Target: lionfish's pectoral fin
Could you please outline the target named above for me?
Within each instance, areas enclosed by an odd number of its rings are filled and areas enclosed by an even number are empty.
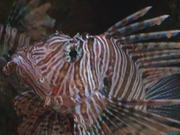
[[[81,126],[77,124],[74,125],[75,130],[74,133],[76,135],[127,135],[131,134],[148,135],[158,134],[159,135],[166,135],[167,132],[172,131],[180,131],[180,121],[172,119],[168,117],[164,117],[148,111],[149,110],[141,109],[146,105],[151,103],[152,106],[152,101],[149,103],[141,101],[132,101],[132,102],[124,100],[119,101],[117,100],[109,100],[109,101],[106,107],[102,113],[96,120],[93,125],[87,128]],[[154,104],[156,104],[155,101]]]
[[[65,116],[56,111],[51,108],[45,107],[43,106],[44,102],[32,91],[26,91],[17,96],[14,100],[14,104],[17,114],[23,118],[23,122],[19,125],[18,130],[19,135],[24,135],[28,133],[28,134],[35,135],[47,135],[45,134],[55,135],[59,134],[64,135],[72,135],[72,129],[71,125],[74,125],[70,122],[73,122],[70,116],[68,115]]]
[[[122,123],[125,125],[124,128],[119,127],[115,133],[120,133],[118,134],[127,135],[122,131],[130,131],[130,133],[139,134],[145,135],[145,134],[149,135],[156,134],[165,134],[168,132],[173,130],[180,131],[180,121],[167,117],[151,112],[148,110],[146,110],[147,104],[153,103],[152,102],[152,101],[149,103],[145,102],[144,104],[138,105],[138,101],[137,100],[137,104],[129,105],[131,104],[131,100],[129,104],[127,104],[123,103],[127,101],[123,100],[118,103],[117,101],[111,101],[111,102],[108,107],[112,114],[115,115],[115,116],[111,118],[112,121],[116,121],[115,123],[118,125],[117,123]],[[155,101],[154,100],[154,105],[157,104],[158,102],[157,100],[155,104]],[[115,131],[115,130],[116,129],[112,130]]]
[[[180,74],[175,74],[166,77],[162,79],[154,85],[146,90],[146,100],[149,101],[155,101],[154,104],[155,105],[150,105],[147,107],[147,111],[159,115],[180,121]],[[174,125],[172,126],[176,126],[180,129],[180,125]],[[158,103],[159,101],[159,105]]]
[[[32,115],[42,111],[46,109],[44,108],[43,107],[43,101],[32,91],[25,91],[27,92],[23,92],[14,98],[13,103],[14,101],[14,107],[16,111],[17,114],[22,117],[26,118]]]
[[[106,108],[111,108],[107,111],[111,113],[111,120],[115,123],[117,124],[117,121],[124,123],[128,127],[124,128],[128,131],[131,130],[133,134],[134,133],[151,134],[149,135],[156,134],[165,134],[169,131],[180,131],[180,74],[176,74],[165,77],[146,90],[145,99],[146,100],[137,100],[115,99],[111,99],[108,107]],[[125,135],[127,134],[123,133],[123,129],[119,127],[116,127],[120,129],[116,131],[120,134]]]

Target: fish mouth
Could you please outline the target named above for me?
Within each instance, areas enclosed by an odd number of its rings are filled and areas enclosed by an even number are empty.
[[[13,73],[16,68],[17,64],[12,61],[9,62],[4,66],[2,70],[5,75],[9,76]]]
[[[50,84],[49,86],[49,82],[45,79],[40,70],[38,67],[34,65],[34,63],[27,59],[26,56],[22,55],[14,55],[14,56],[11,61],[7,63],[3,70],[6,75],[11,75],[11,73],[15,72],[17,76],[21,79],[28,85],[38,93],[39,96],[40,94],[42,98],[46,98],[44,97],[49,96],[52,94]]]
[[[5,74],[5,75],[9,76],[10,75],[15,71],[17,67],[21,67],[20,66],[21,61],[24,61],[23,57],[19,55],[14,55],[12,59],[10,61],[6,61],[6,63],[4,67],[3,66],[3,71]]]

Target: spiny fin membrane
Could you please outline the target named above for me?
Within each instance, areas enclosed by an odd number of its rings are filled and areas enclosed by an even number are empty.
[[[155,113],[162,116],[167,117],[178,120],[180,121],[180,74],[173,74],[175,75],[171,75],[164,78],[151,87],[146,90],[146,99],[149,100],[157,100],[165,102],[168,102],[169,100],[169,103],[165,104],[166,105],[156,104],[152,106],[148,106],[147,109],[150,112]],[[173,126],[177,126],[179,125],[175,125]],[[179,127],[180,129],[180,126]]]

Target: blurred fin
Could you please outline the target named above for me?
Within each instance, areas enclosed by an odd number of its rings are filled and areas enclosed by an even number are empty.
[[[16,112],[19,116],[23,116],[25,118],[30,117],[32,115],[45,110],[45,108],[43,108],[43,101],[41,101],[39,97],[32,91],[25,91],[27,92],[22,92],[22,93],[15,97],[14,102],[14,107],[16,111]]]
[[[45,134],[54,135],[72,135],[72,132],[71,125],[73,125],[67,116],[64,116],[60,114],[59,113],[52,110],[48,110],[43,112],[38,115],[32,115],[23,121],[21,125],[19,126],[18,131],[19,135],[26,135],[24,134],[28,133],[28,135],[47,135]]]
[[[51,18],[47,13],[48,10],[50,9],[51,5],[49,2],[41,4],[42,2],[39,0],[17,0],[14,4],[11,12],[8,18],[8,25],[9,25],[18,29],[18,31],[22,32],[26,32],[33,40],[39,40],[44,36],[48,35],[49,34],[48,31],[49,28],[53,28],[55,24],[55,19]]]
[[[68,135],[72,135],[72,129],[71,125],[74,125],[70,122],[72,122],[71,117],[62,115],[51,108],[44,107],[44,102],[32,91],[26,91],[17,96],[14,100],[14,104],[15,108],[16,111],[19,116],[23,117],[23,121],[18,128],[18,131],[19,135],[23,135],[27,133],[30,135],[41,135],[50,134],[57,135],[55,134]]]
[[[18,30],[17,29],[10,26],[6,26],[0,25],[0,56],[3,56],[3,54],[6,58],[6,56],[9,57],[13,54],[19,49],[23,47],[25,47],[29,46],[30,42],[31,42],[30,37],[23,33],[18,32]]]

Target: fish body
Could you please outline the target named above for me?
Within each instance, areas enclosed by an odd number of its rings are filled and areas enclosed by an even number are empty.
[[[146,134],[151,135],[155,133],[164,135],[167,131],[180,129],[180,123],[179,119],[173,117],[173,110],[178,114],[178,109],[180,101],[179,98],[180,94],[177,95],[179,86],[179,76],[172,76],[179,73],[178,63],[180,44],[179,42],[153,42],[148,40],[168,38],[178,35],[180,32],[179,30],[134,34],[140,30],[156,25],[160,25],[169,15],[166,15],[136,23],[130,24],[148,12],[150,7],[144,9],[135,13],[114,25],[101,35],[91,35],[87,34],[81,35],[78,34],[73,37],[57,32],[46,39],[36,43],[26,48],[21,49],[16,52],[8,63],[4,68],[4,72],[9,75],[14,71],[30,86],[34,92],[33,96],[26,91],[27,97],[22,95],[15,98],[15,105],[17,112],[21,115],[28,115],[19,129],[20,135],[31,134],[42,134],[46,133],[53,134],[60,134],[60,120],[56,119],[50,122],[49,121],[51,115],[44,115],[49,111],[58,115],[66,116],[68,113],[72,118],[72,130],[71,134],[80,135],[111,135],[115,134],[126,135],[129,133],[137,134]],[[27,108],[23,102],[24,100],[29,103]],[[35,102],[40,103],[35,108],[34,104]],[[34,107],[34,110],[29,110],[28,107]],[[24,111],[20,109],[24,107],[28,109]],[[163,112],[164,108],[168,113]],[[36,123],[36,127],[31,124]],[[50,123],[51,127],[48,127],[48,123]],[[168,85],[167,82],[173,82]],[[159,111],[156,111],[158,107]]]

